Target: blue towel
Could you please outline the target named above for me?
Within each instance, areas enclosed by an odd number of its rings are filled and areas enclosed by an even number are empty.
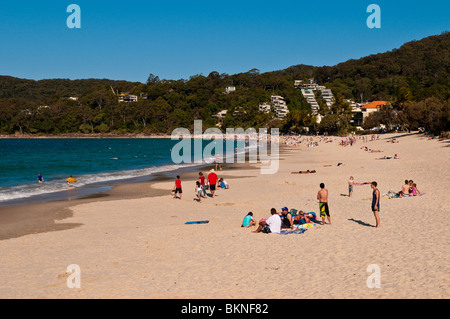
[[[302,234],[307,231],[307,229],[303,229],[299,228],[301,229],[291,230],[283,230],[279,233],[282,235],[295,234]]]

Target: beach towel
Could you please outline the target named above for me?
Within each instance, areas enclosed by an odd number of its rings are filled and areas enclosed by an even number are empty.
[[[294,225],[294,228],[297,229],[305,229],[318,227],[318,224],[314,223],[304,223],[306,224],[298,225]]]
[[[284,230],[280,231],[279,235],[280,234],[281,235],[298,234],[302,234],[307,231],[307,229],[299,228],[301,229],[288,230]]]
[[[414,197],[423,196],[427,193],[422,193],[418,195],[403,195],[402,197],[398,196],[398,194],[392,191],[388,191],[390,192],[384,194],[384,196],[387,196],[387,199],[392,199],[405,198]]]

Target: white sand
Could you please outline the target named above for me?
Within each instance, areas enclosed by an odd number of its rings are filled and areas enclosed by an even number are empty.
[[[260,175],[256,169],[224,171],[231,186],[230,190],[218,190],[216,198],[207,200],[200,204],[194,201],[194,181],[183,180],[183,200],[173,200],[169,191],[167,196],[129,200],[97,202],[73,207],[74,217],[59,222],[64,223],[83,223],[81,227],[62,231],[30,235],[0,242],[2,261],[0,265],[0,298],[290,298],[450,298],[448,195],[450,184],[448,179],[450,144],[417,136],[399,137],[400,143],[392,144],[382,140],[343,147],[333,143],[324,143],[314,148],[301,147],[283,152],[278,175]],[[257,219],[269,217],[271,207],[280,210],[284,206],[318,213],[316,194],[322,181],[330,193],[329,202],[332,224],[309,230],[301,235],[252,234],[250,229],[240,227],[243,217],[251,210]],[[347,180],[352,175],[357,182],[377,181],[382,194],[390,190],[399,191],[405,179],[413,179],[425,196],[400,199],[381,199],[381,229],[374,228],[375,221],[370,208],[372,192],[369,186],[355,186],[354,197],[340,196],[348,193]],[[66,283],[66,267],[75,263],[81,267],[81,289],[68,289]],[[368,277],[367,266],[377,264],[381,270],[381,289],[369,289],[366,283]],[[363,144],[385,152],[371,154],[360,149]],[[211,220],[207,225],[183,225],[192,220]],[[293,175],[289,172],[316,169],[317,174]],[[374,160],[379,157],[396,154],[400,156],[399,160]],[[161,182],[157,187],[170,190],[174,182]],[[339,161],[345,164],[337,168]]]

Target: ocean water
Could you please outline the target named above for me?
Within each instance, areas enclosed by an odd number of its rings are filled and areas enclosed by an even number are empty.
[[[174,164],[171,157],[171,150],[180,141],[173,141],[169,139],[126,139],[122,138],[114,139],[0,139],[0,204],[13,200],[29,198],[39,195],[67,191],[66,179],[71,175],[79,181],[72,185],[75,189],[98,183],[136,178],[186,167],[200,165],[192,163]],[[44,183],[39,184],[37,177],[40,172],[44,178]],[[212,141],[202,141],[203,148]],[[226,150],[225,141],[222,149]]]

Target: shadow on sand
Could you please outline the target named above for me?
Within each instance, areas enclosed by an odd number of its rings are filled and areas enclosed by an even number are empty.
[[[352,221],[361,225],[368,227],[376,227],[370,224],[367,224],[367,223],[360,220],[356,220],[352,218],[347,220]]]

